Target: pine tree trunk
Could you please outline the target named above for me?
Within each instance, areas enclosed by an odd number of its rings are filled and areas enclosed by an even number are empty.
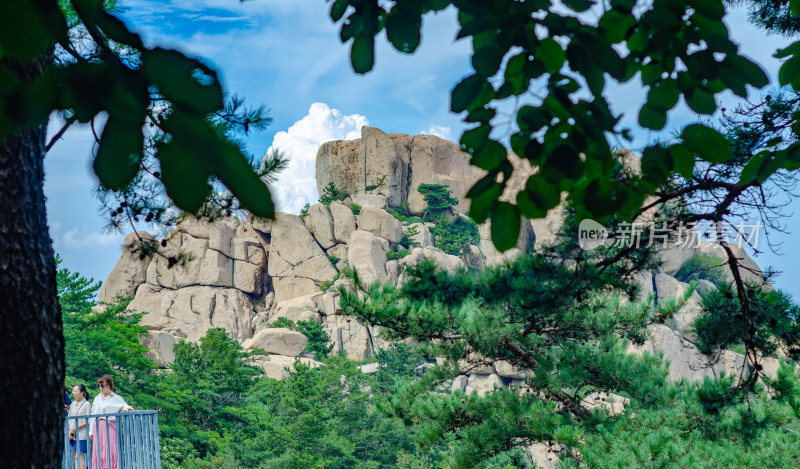
[[[44,180],[43,161],[47,126],[46,122],[25,129],[0,142],[0,417],[0,466],[12,468],[50,468],[59,466],[63,442],[64,410],[64,342],[61,317],[57,299],[54,253],[48,231],[43,184]],[[47,61],[44,56],[38,63],[13,66],[23,79],[29,79],[37,75]]]

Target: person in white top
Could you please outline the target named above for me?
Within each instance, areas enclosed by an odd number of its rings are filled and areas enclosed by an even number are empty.
[[[70,419],[68,423],[69,427],[69,444],[75,463],[75,468],[86,469],[86,464],[85,455],[87,452],[87,444],[88,436],[87,432],[88,422],[88,418],[83,419]],[[68,417],[84,417],[90,415],[91,411],[91,406],[88,401],[89,396],[84,384],[77,384],[73,386],[72,393],[74,398],[69,408]]]
[[[92,468],[103,469],[119,469],[119,459],[117,441],[116,416],[104,416],[91,420],[90,425],[90,437],[93,443],[92,456]],[[123,398],[116,393],[112,376],[104,375],[98,379],[98,388],[100,392],[94,399],[91,411],[92,415],[99,415],[131,411],[133,408],[127,404]]]

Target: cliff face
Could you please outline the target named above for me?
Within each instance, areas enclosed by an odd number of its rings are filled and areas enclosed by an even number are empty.
[[[100,301],[111,301],[118,295],[134,295],[129,309],[143,313],[142,325],[150,331],[146,341],[152,357],[164,365],[173,359],[172,344],[181,339],[196,341],[210,328],[221,327],[248,349],[265,349],[270,355],[253,360],[269,376],[281,378],[306,345],[303,334],[269,326],[279,317],[297,320],[311,319],[321,323],[333,341],[334,351],[344,350],[351,359],[363,359],[387,345],[380,337],[380,329],[341,314],[336,288],[321,288],[342,285],[352,290],[352,282],[338,274],[348,264],[365,281],[402,282],[405,267],[427,256],[444,269],[497,265],[527,249],[542,247],[553,240],[563,214],[556,208],[544,220],[524,221],[517,248],[499,254],[489,240],[490,226],[479,226],[480,242],[466,248],[460,258],[434,248],[428,225],[420,223],[405,225],[385,210],[406,203],[410,214],[422,214],[426,204],[416,189],[420,183],[447,184],[460,202],[456,209],[463,214],[469,207],[463,195],[485,173],[468,165],[469,156],[452,143],[433,136],[387,135],[377,129],[364,127],[361,140],[328,142],[321,146],[317,158],[317,184],[321,194],[329,183],[352,194],[346,201],[312,205],[304,217],[279,212],[274,220],[226,218],[211,224],[187,218],[165,237],[164,255],[142,260],[132,249],[134,238],[128,236],[120,260],[100,293]],[[692,343],[691,321],[700,313],[700,293],[714,286],[709,284],[697,290],[669,323],[652,327],[652,335],[642,347],[630,347],[630,353],[662,351],[670,361],[670,378],[696,380],[725,371],[729,373],[745,365],[744,356],[725,351],[723,359],[709,365]],[[719,253],[713,245],[701,242],[697,248],[668,249],[662,253],[663,267],[641,275],[643,291],[655,293],[657,301],[681,297],[688,287],[673,276],[694,253]],[[481,393],[521,382],[525,375],[504,362],[480,368],[453,383],[454,388]],[[516,170],[504,198],[512,198],[530,173],[530,165],[511,155]],[[401,258],[394,258],[404,233],[412,234],[418,245]],[[189,261],[170,268],[166,257],[181,252]],[[758,266],[741,251],[748,265],[755,269],[754,278],[758,276]],[[351,210],[351,203],[361,206],[358,215]],[[302,359],[315,366],[310,358]]]

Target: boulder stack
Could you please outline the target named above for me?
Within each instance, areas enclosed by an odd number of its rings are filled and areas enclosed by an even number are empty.
[[[278,212],[274,220],[228,217],[210,223],[187,217],[162,239],[163,247],[152,258],[141,255],[140,240],[151,241],[155,238],[144,232],[127,236],[119,261],[100,292],[100,302],[114,302],[118,296],[134,296],[129,309],[143,314],[141,324],[150,331],[145,341],[152,358],[165,367],[174,359],[171,347],[178,340],[198,341],[210,328],[221,327],[248,349],[264,353],[252,361],[277,380],[289,374],[296,358],[315,367],[318,363],[303,356],[307,341],[301,333],[273,326],[280,317],[296,322],[310,320],[320,323],[330,336],[334,352],[343,351],[352,359],[362,360],[388,345],[381,337],[380,329],[341,313],[338,286],[354,291],[353,282],[341,273],[350,268],[367,284],[374,282],[404,283],[405,268],[426,257],[446,271],[499,265],[528,250],[543,248],[554,241],[565,214],[559,206],[541,220],[524,220],[516,248],[501,254],[491,244],[489,223],[479,226],[479,241],[464,248],[458,258],[438,250],[429,223],[402,221],[392,212],[398,210],[410,215],[422,215],[427,205],[416,189],[422,183],[447,185],[458,200],[457,216],[465,216],[468,208],[467,191],[485,172],[469,165],[469,155],[460,151],[457,144],[429,135],[386,134],[378,129],[363,127],[361,140],[327,142],[318,150],[316,170],[317,184],[321,194],[330,183],[351,195],[345,200],[313,205],[301,216]],[[692,323],[702,309],[702,295],[716,287],[707,282],[700,285],[676,315],[663,325],[653,326],[650,338],[640,347],[631,346],[629,353],[662,352],[669,361],[670,379],[698,380],[724,372],[730,373],[747,366],[743,356],[729,352],[713,363],[697,353]],[[644,294],[653,293],[657,302],[683,298],[688,286],[673,277],[693,254],[719,254],[719,249],[707,242],[690,249],[669,248],[662,253],[662,267],[640,275]],[[471,369],[452,384],[452,388],[481,394],[523,382],[524,372],[503,361]],[[529,163],[511,155],[515,171],[502,198],[512,200],[531,172]],[[753,271],[747,273],[750,279],[759,279],[758,266],[741,250],[736,251]]]

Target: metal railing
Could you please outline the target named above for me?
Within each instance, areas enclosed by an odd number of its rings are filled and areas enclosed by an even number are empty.
[[[62,468],[67,469],[161,469],[157,410],[142,410],[118,413],[92,415],[76,417],[67,417],[65,423]],[[78,439],[82,435],[77,430],[75,434],[75,452],[70,446],[70,421],[76,428],[81,424],[85,424],[87,430],[86,453],[80,452],[82,444]],[[93,426],[93,438],[87,434]]]

